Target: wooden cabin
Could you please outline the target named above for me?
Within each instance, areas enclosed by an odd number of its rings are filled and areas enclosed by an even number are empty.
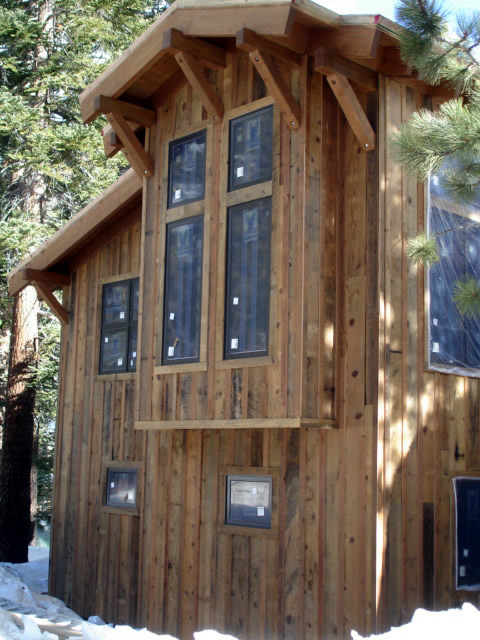
[[[194,630],[212,627],[248,640],[344,638],[354,629],[365,635],[409,620],[416,607],[440,609],[478,601],[477,592],[457,587],[457,564],[453,478],[480,476],[480,369],[430,362],[427,273],[406,261],[406,240],[427,225],[429,191],[402,170],[392,152],[392,134],[420,106],[433,108],[450,94],[445,88],[427,86],[399,59],[397,25],[380,16],[339,16],[308,0],[178,0],[82,94],[81,107],[86,124],[105,113],[104,148],[108,155],[123,151],[132,166],[116,183],[69,222],[10,275],[12,296],[32,282],[63,323],[50,578],[50,590],[83,616],[97,614],[108,621],[146,627],[188,640]],[[63,286],[62,304],[51,292]]]

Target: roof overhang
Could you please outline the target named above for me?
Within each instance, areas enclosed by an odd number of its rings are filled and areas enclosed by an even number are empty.
[[[83,249],[88,246],[93,237],[124,213],[126,214],[136,205],[140,206],[142,193],[142,182],[131,168],[98,197],[72,218],[60,229],[13,270],[9,273],[9,295],[15,295],[31,282],[31,274],[36,272],[37,276],[45,278],[49,275],[52,280],[60,274],[65,273],[64,265]],[[41,276],[38,272],[45,272],[46,276]]]
[[[80,101],[83,120],[87,123],[99,116],[98,96],[106,96],[128,102],[157,106],[154,94],[161,86],[166,86],[178,70],[178,64],[164,40],[168,30],[175,29],[185,36],[214,40],[217,46],[226,46],[225,39],[234,38],[241,29],[247,28],[298,53],[308,53],[312,56],[317,46],[326,46],[349,59],[371,59],[367,66],[375,66],[371,61],[379,57],[379,47],[396,45],[400,27],[393,22],[378,15],[353,15],[341,16],[309,0],[177,0],[146,31],[81,94]]]

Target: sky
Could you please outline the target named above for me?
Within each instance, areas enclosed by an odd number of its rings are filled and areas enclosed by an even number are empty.
[[[340,14],[370,14],[374,15],[379,14],[394,20],[394,9],[396,2],[395,0],[315,0],[319,4]],[[468,14],[474,10],[480,11],[480,0],[447,0],[441,4],[450,14],[454,15],[459,12],[464,12]]]

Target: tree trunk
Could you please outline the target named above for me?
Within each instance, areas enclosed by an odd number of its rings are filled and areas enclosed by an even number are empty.
[[[31,370],[35,363],[35,339],[37,335],[37,297],[33,287],[28,287],[17,295],[14,302],[11,338],[7,400],[3,433],[3,448],[0,466],[0,561],[16,563],[28,562],[28,546],[33,536],[34,522],[31,518],[31,473],[34,432],[34,417],[35,389],[30,383],[32,375]]]

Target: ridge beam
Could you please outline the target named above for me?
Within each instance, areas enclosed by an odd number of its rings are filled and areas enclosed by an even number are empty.
[[[163,36],[162,46],[162,50],[175,56],[179,53],[186,52],[193,56],[200,65],[216,70],[225,68],[226,64],[226,52],[221,48],[198,38],[186,36],[179,29],[171,28],[166,31]]]
[[[274,64],[271,56],[257,48],[248,55],[264,82],[268,90],[284,115],[290,128],[295,130],[299,128],[301,124],[301,111],[290,90],[282,78]]]
[[[333,51],[326,47],[320,47],[315,52],[314,70],[323,74],[328,75],[332,73],[338,73],[342,75],[357,86],[362,92],[368,93],[376,91],[378,87],[378,77],[376,72],[361,65],[346,59],[338,55]]]
[[[261,50],[278,59],[291,67],[300,68],[302,61],[302,55],[279,44],[273,42],[259,35],[254,31],[247,28],[243,28],[236,32],[236,47],[249,53],[256,50]]]
[[[331,73],[326,76],[327,80],[341,107],[361,147],[366,151],[374,151],[376,143],[376,136],[359,101],[348,80],[345,76],[339,73]]]
[[[149,127],[154,125],[156,121],[156,114],[153,110],[116,99],[102,95],[99,95],[95,97],[94,106],[95,110],[103,114],[115,113],[122,115],[125,119],[146,127]]]
[[[123,151],[137,175],[141,178],[145,177],[150,178],[154,172],[154,162],[147,153],[124,117],[119,113],[111,113],[107,115],[107,120],[122,141],[124,147]]]
[[[222,120],[224,111],[223,105],[212,86],[197,63],[193,55],[185,51],[181,51],[174,56],[176,60],[192,87],[193,90],[198,96],[209,116],[216,120]]]
[[[67,325],[69,320],[69,313],[58,300],[49,289],[48,285],[41,281],[32,281],[37,291],[37,295],[40,300],[44,300],[62,325]]]

